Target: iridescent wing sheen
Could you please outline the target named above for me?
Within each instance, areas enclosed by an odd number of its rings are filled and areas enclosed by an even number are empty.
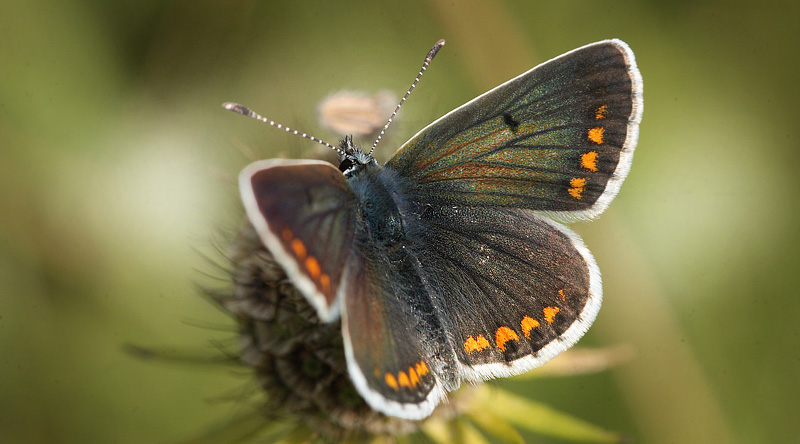
[[[431,204],[501,206],[539,210],[561,220],[587,219],[600,214],[615,196],[628,172],[637,140],[642,108],[642,81],[631,50],[623,41],[607,40],[588,45],[546,62],[482,95],[445,115],[422,130],[400,148],[387,165],[415,185],[414,199]]]
[[[335,320],[339,313],[345,260],[350,254],[353,245],[357,200],[342,174],[337,168],[326,162],[306,160],[280,160],[274,159],[255,162],[246,167],[240,174],[240,190],[249,221],[253,224],[262,241],[298,288],[315,308],[323,321]]]

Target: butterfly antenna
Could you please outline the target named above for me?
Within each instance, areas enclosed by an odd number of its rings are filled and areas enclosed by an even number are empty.
[[[392,114],[383,128],[380,132],[371,149],[367,155],[371,155],[380,141],[386,130],[390,125],[404,102],[408,97],[419,81],[429,65],[438,52],[445,44],[445,40],[442,39],[437,42],[428,53],[422,66],[421,69],[410,87],[398,104]]]
[[[326,142],[313,136],[298,131],[285,126],[272,120],[266,118],[240,104],[231,102],[227,102],[222,105],[225,109],[242,115],[250,117],[285,131],[311,140],[331,148],[342,156],[346,153],[340,148]]]

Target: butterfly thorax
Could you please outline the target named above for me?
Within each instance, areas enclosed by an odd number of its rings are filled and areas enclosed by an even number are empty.
[[[390,190],[392,184],[385,181],[386,177],[384,170],[376,161],[363,166],[362,173],[347,179],[349,183],[359,200],[358,206],[361,220],[365,225],[370,239],[375,242],[376,246],[391,249],[398,245],[405,237],[401,214]]]
[[[347,135],[340,143],[341,155],[339,168],[343,173],[349,184],[359,200],[359,218],[365,225],[370,238],[379,246],[391,248],[403,239],[403,225],[397,205],[389,190],[393,187],[394,183],[387,183],[387,175],[383,173],[383,169],[372,156],[353,143],[352,136]]]

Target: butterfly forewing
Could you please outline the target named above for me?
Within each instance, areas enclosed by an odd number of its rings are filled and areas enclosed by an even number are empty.
[[[415,198],[430,203],[516,207],[545,211],[569,219],[592,217],[602,212],[617,192],[628,171],[638,135],[638,125],[641,114],[641,81],[631,50],[622,41],[610,40],[585,46],[543,64],[452,111],[421,131],[403,146],[387,165],[417,184]]]
[[[351,251],[355,226],[356,199],[340,171],[327,162],[310,161],[268,160],[253,163],[243,170],[240,176],[240,189],[249,219],[256,229],[261,239],[290,277],[325,321],[335,319],[339,310],[338,296],[341,292],[342,278],[345,262]]]

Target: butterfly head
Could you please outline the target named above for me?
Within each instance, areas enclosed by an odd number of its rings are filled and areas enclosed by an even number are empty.
[[[357,175],[364,170],[367,165],[373,164],[377,165],[377,161],[369,154],[363,151],[362,148],[354,144],[351,135],[347,135],[340,142],[339,148],[340,158],[339,168],[345,176],[349,178]]]

